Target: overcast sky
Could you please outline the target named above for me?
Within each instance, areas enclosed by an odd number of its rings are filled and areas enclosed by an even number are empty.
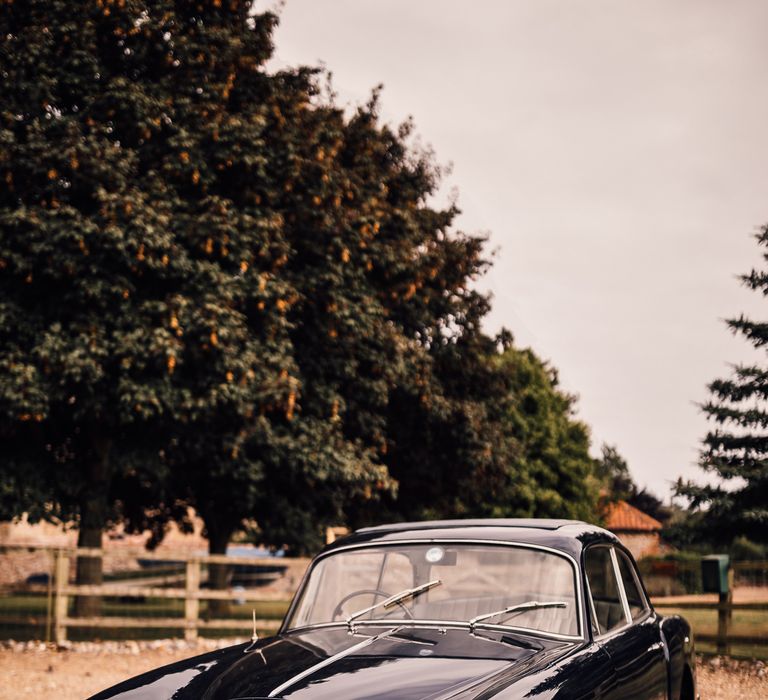
[[[558,368],[564,388],[579,395],[578,415],[591,426],[595,455],[602,441],[615,444],[628,461],[636,481],[666,498],[675,477],[702,478],[694,462],[708,424],[695,404],[706,399],[706,383],[728,372],[729,363],[750,357],[745,342],[728,334],[721,319],[745,312],[765,319],[758,294],[741,289],[735,275],[761,263],[752,234],[768,217],[768,3],[761,0],[549,0],[452,2],[447,0],[287,0],[276,35],[276,65],[323,62],[332,72],[341,103],[364,102],[375,85],[383,83],[383,117],[394,124],[412,114],[422,141],[433,147],[440,162],[454,165],[445,187],[459,189],[460,229],[488,232],[497,254],[493,270],[481,284],[495,296],[488,331],[508,326],[520,345],[529,346]]]

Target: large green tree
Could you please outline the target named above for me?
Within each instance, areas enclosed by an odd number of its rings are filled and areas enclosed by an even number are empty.
[[[735,365],[729,378],[714,380],[708,387],[711,397],[701,408],[715,427],[704,438],[700,464],[703,469],[717,478],[717,483],[706,485],[678,482],[677,493],[690,499],[692,507],[705,511],[705,517],[696,520],[698,535],[719,542],[731,542],[735,536],[742,535],[754,541],[768,542],[768,413],[768,366],[764,363]],[[768,346],[768,323],[749,319],[743,316],[726,321],[729,329],[749,342],[762,354]],[[768,273],[766,269],[755,268],[748,274],[740,276],[744,285],[764,296],[768,293]],[[764,261],[768,261],[768,226],[764,226],[756,237]]]
[[[520,488],[520,479],[510,480],[511,487],[525,497],[524,511],[526,515],[538,517],[563,517],[594,521],[598,491],[598,481],[595,476],[595,463],[589,454],[590,438],[588,426],[575,416],[576,397],[561,389],[557,371],[529,349],[520,350],[510,347],[497,360],[501,370],[510,378],[510,386],[505,400],[506,410],[502,413],[506,429],[519,443],[512,464],[516,466],[518,472],[526,475],[524,490]]]
[[[236,528],[255,524],[261,542],[307,549],[318,544],[324,523],[381,518],[474,514],[582,515],[592,507],[585,428],[572,418],[572,399],[559,391],[554,372],[528,352],[513,350],[509,337],[489,338],[480,327],[491,302],[472,287],[487,266],[483,238],[453,230],[457,207],[432,205],[441,174],[432,157],[410,145],[410,123],[393,130],[378,119],[378,96],[348,115],[322,87],[323,74],[306,66],[270,74],[266,69],[275,17],[255,12],[251,2],[20,0],[0,8],[0,65],[4,88],[0,130],[0,336],[0,426],[5,446],[0,496],[6,514],[37,507],[37,514],[78,518],[81,545],[99,545],[104,524],[121,517],[133,528],[153,527],[157,540],[171,517],[183,521],[189,504],[204,517],[212,553],[222,553]],[[98,578],[97,564],[84,560],[81,580]],[[214,585],[224,585],[226,572],[213,568]]]
[[[262,65],[271,52],[272,15],[251,13],[251,3],[104,2],[20,2],[1,6],[3,101],[0,119],[0,168],[4,184],[0,197],[0,429],[4,438],[3,502],[12,513],[47,504],[44,514],[78,518],[80,546],[100,546],[102,529],[114,518],[129,517],[135,527],[184,513],[183,504],[194,503],[205,519],[212,551],[221,551],[233,529],[252,511],[268,465],[285,463],[286,454],[333,454],[319,467],[353,494],[358,483],[386,488],[386,470],[361,459],[333,426],[292,425],[300,387],[286,312],[296,293],[283,269],[291,252],[280,195],[290,187],[290,143],[273,136],[286,119],[273,95],[288,95],[293,109],[301,113],[316,90],[307,70],[267,76]],[[80,558],[80,581],[99,580],[99,560]]]
[[[225,442],[249,429],[255,406],[269,406],[269,418],[283,414],[290,392],[288,345],[284,319],[273,300],[286,294],[277,283],[261,290],[257,280],[279,264],[287,249],[273,216],[252,206],[232,206],[231,192],[236,189],[226,149],[232,146],[231,130],[244,142],[258,137],[259,123],[243,124],[220,108],[230,87],[225,73],[208,71],[198,48],[222,38],[215,9],[199,24],[193,7],[183,3],[21,2],[2,5],[0,24],[4,38],[0,58],[4,89],[0,130],[0,167],[5,185],[0,196],[0,401],[7,470],[19,478],[26,472],[63,518],[78,517],[80,546],[100,546],[103,527],[121,512],[141,513],[143,505],[157,506],[164,493],[157,488],[168,465],[168,435],[186,439],[198,424],[227,424]],[[254,60],[269,54],[272,19],[265,15],[240,37]],[[99,560],[79,559],[80,581],[99,580]],[[222,62],[237,61],[222,40],[218,47]],[[195,149],[202,140],[212,146],[205,155]],[[246,6],[235,12],[246,23]],[[95,611],[94,606],[80,605],[82,613]]]
[[[393,388],[426,381],[431,362],[423,347],[455,318],[460,329],[468,277],[475,269],[480,240],[447,232],[456,210],[436,211],[426,205],[440,174],[427,157],[407,147],[408,125],[395,132],[379,124],[376,98],[350,118],[330,100],[319,99],[316,71],[304,68],[270,75],[264,71],[274,17],[252,13],[249,3],[107,2],[89,4],[20,2],[3,8],[3,73],[9,89],[3,115],[3,358],[10,370],[3,384],[4,431],[9,447],[3,480],[9,511],[52,503],[56,514],[79,517],[81,545],[99,545],[104,524],[120,516],[137,528],[152,522],[160,537],[164,519],[182,517],[189,502],[203,515],[213,552],[221,552],[243,518],[257,516],[264,540],[296,544],[317,538],[320,521],[344,519],[344,504],[355,496],[367,501],[392,487],[385,465],[387,408]]]
[[[436,366],[439,347],[454,356],[481,336],[478,321],[488,308],[486,299],[469,287],[486,266],[482,256],[483,238],[452,230],[457,208],[436,209],[428,203],[439,183],[440,171],[429,156],[408,146],[410,123],[395,131],[379,122],[377,94],[369,103],[360,107],[347,122],[342,111],[330,104],[308,113],[311,124],[302,128],[303,148],[293,149],[305,162],[287,196],[287,232],[293,251],[286,268],[299,295],[290,312],[293,341],[304,389],[299,408],[302,417],[334,421],[348,441],[364,449],[365,458],[384,466],[397,483],[396,513],[404,513],[408,490],[414,492],[415,474],[426,468],[432,471],[434,480],[455,488],[454,471],[468,481],[482,456],[478,452],[456,459],[459,437],[433,453],[426,464],[408,437],[415,427],[406,419],[414,406],[450,402],[451,382],[471,373],[469,356],[449,369]],[[459,397],[452,415],[446,418],[444,429],[458,434],[464,429]],[[342,520],[366,510],[366,493],[340,512]],[[420,469],[396,469],[403,458]],[[300,201],[301,193],[315,205],[309,208]],[[490,425],[474,420],[482,434]]]

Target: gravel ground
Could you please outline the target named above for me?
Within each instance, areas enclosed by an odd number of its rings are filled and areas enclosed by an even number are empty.
[[[45,697],[54,697],[58,700],[82,700],[101,690],[142,672],[242,640],[229,640],[218,642],[203,640],[193,645],[176,639],[150,642],[75,643],[68,649],[62,650],[48,649],[44,643],[0,643],[0,666],[3,670],[3,682],[0,686],[0,700],[38,700]]]
[[[733,700],[745,698],[768,698],[768,669],[764,661],[742,661],[719,657],[710,657],[705,659],[699,658],[697,677],[700,693],[702,700]]]
[[[55,697],[59,700],[81,700],[102,689],[138,673],[232,643],[237,640],[216,641],[202,640],[195,645],[176,640],[151,642],[101,643],[85,643],[74,645],[69,649],[56,651],[36,643],[0,643],[0,666],[3,670],[3,682],[0,686],[0,700],[38,700],[43,697]],[[768,697],[768,668],[763,661],[738,661],[715,657],[700,661],[698,670],[699,688],[702,700],[730,700]]]

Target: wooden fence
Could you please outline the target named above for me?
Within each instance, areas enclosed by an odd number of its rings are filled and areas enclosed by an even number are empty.
[[[218,630],[250,634],[253,622],[250,617],[209,619],[201,609],[201,601],[224,600],[258,604],[266,602],[286,604],[309,560],[271,557],[195,556],[141,551],[39,547],[22,545],[0,545],[0,553],[15,550],[44,552],[51,558],[50,575],[45,583],[31,583],[6,587],[5,593],[45,596],[45,615],[0,616],[0,624],[45,625],[46,638],[60,644],[67,640],[69,630],[76,628],[178,630],[188,640],[194,640],[202,630]],[[696,639],[703,642],[714,643],[719,653],[730,653],[732,645],[749,645],[768,647],[768,586],[765,598],[759,602],[734,602],[729,597],[713,602],[668,600],[654,597],[654,607],[662,613],[672,610],[687,611],[716,611],[718,616],[716,634],[694,629]],[[204,568],[210,564],[223,564],[235,567],[277,565],[294,571],[294,577],[277,594],[265,595],[265,588],[213,590],[205,587]],[[137,577],[90,586],[73,584],[74,563],[78,557],[119,557],[161,562],[174,561],[176,567],[171,573],[161,574],[150,569],[139,572]],[[166,614],[154,617],[134,613],[93,617],[70,616],[71,598],[90,596],[108,599],[151,599],[183,601],[183,614],[175,617]],[[765,614],[764,634],[734,634],[732,620],[734,611],[752,611]],[[276,630],[281,622],[275,617],[257,617],[256,626],[264,632]],[[765,562],[752,562],[741,566],[764,579]],[[738,565],[733,573],[739,577]]]
[[[728,592],[718,594],[718,600],[710,602],[704,601],[675,600],[654,599],[654,607],[662,611],[666,610],[693,611],[717,611],[717,630],[715,634],[703,632],[694,628],[695,637],[698,641],[715,643],[716,653],[730,655],[732,645],[768,646],[768,588],[765,596],[762,600],[736,603],[733,599],[735,585],[737,580],[743,585],[755,587],[755,574],[758,574],[757,588],[763,588],[766,582],[765,571],[767,562],[762,561],[738,562],[730,566],[728,573]],[[766,623],[760,626],[766,631],[761,634],[734,634],[732,630],[734,611],[749,611],[766,613]]]
[[[764,612],[768,615],[768,602],[746,602],[742,603],[726,602],[678,602],[655,599],[653,603],[654,608],[663,613],[667,610],[694,611],[718,611],[718,625],[716,634],[704,633],[694,630],[695,640],[714,643],[719,654],[730,654],[732,645],[738,644],[760,646],[768,646],[768,634],[753,635],[735,634],[731,631],[733,611],[757,611]]]
[[[53,555],[52,575],[46,584],[26,584],[12,590],[18,593],[47,594],[46,629],[50,627],[52,640],[59,645],[67,640],[67,630],[73,628],[157,628],[182,630],[186,640],[195,640],[200,631],[206,629],[227,630],[250,633],[253,625],[263,631],[275,631],[281,622],[275,618],[203,619],[200,614],[200,602],[207,600],[236,600],[240,603],[265,602],[264,592],[257,589],[239,589],[212,590],[201,586],[203,567],[210,564],[223,564],[235,567],[268,565],[273,563],[288,567],[294,563],[302,572],[310,560],[304,559],[255,557],[251,558],[220,555],[190,556],[119,551],[121,557],[134,556],[143,560],[177,561],[184,566],[183,587],[172,587],[182,581],[180,576],[160,577],[150,576],[117,583],[108,582],[97,585],[80,585],[70,582],[74,568],[73,563],[78,557],[99,558],[110,557],[114,552],[93,548],[64,548],[52,550],[52,548],[2,545],[1,550],[17,549],[47,551]],[[102,598],[155,599],[183,600],[184,609],[183,617],[110,616],[86,617],[74,617],[69,614],[71,598],[90,596]],[[270,597],[266,600],[287,602],[292,590],[281,598]],[[37,620],[28,617],[27,623],[32,624]]]
[[[768,589],[768,560],[754,560],[750,561],[737,561],[731,563],[731,567],[734,573],[734,578],[735,586],[748,586]]]

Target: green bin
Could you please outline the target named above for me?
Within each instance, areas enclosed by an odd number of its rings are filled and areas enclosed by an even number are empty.
[[[728,579],[729,559],[729,555],[709,555],[702,558],[701,565],[702,569],[702,584],[704,593],[717,593],[721,594],[728,593]]]

